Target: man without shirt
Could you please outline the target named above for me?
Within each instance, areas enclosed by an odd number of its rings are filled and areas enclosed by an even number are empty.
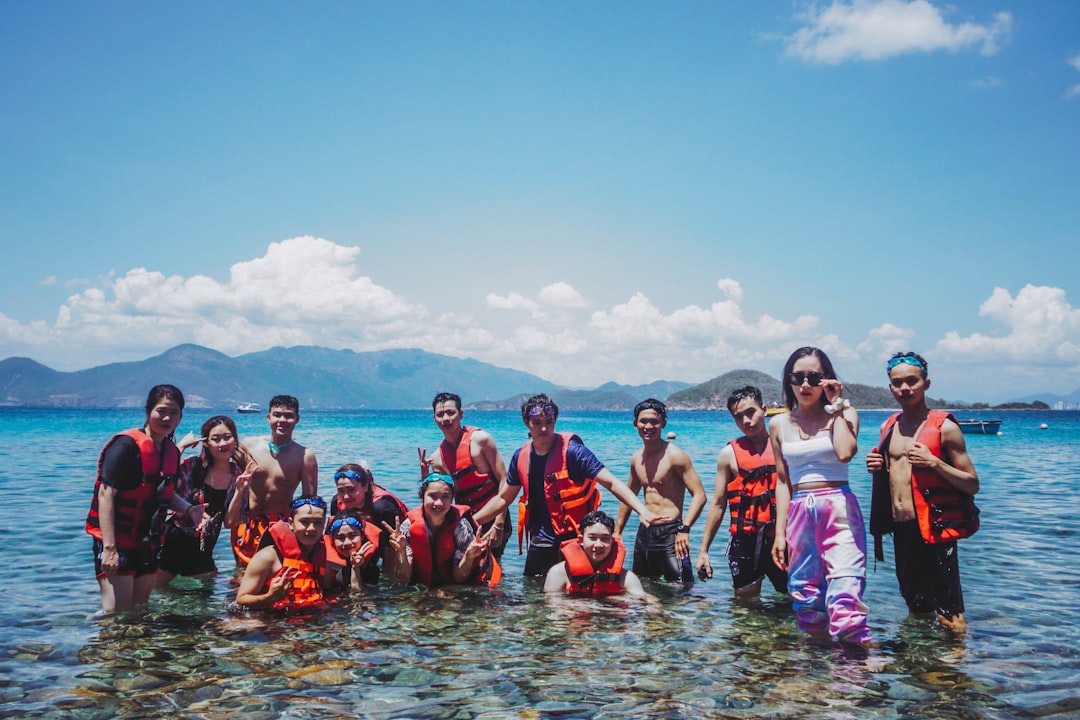
[[[669,522],[639,526],[634,547],[633,572],[640,577],[657,578],[662,576],[669,582],[693,583],[693,572],[690,562],[689,532],[706,502],[706,495],[700,479],[688,455],[675,444],[664,439],[663,434],[667,419],[667,407],[658,399],[646,399],[634,407],[634,424],[644,445],[632,455],[628,488],[635,495],[644,487],[644,506],[653,513],[674,519]],[[616,516],[615,535],[620,537],[629,517],[629,508],[621,505]],[[685,524],[681,518],[686,490],[692,494]]]
[[[702,579],[714,577],[708,553],[728,506],[732,507],[728,561],[736,599],[758,597],[763,579],[767,576],[777,592],[787,593],[788,576],[784,570],[776,566],[772,558],[771,550],[775,536],[776,503],[775,494],[777,478],[766,421],[766,411],[760,390],[752,385],[734,391],[728,398],[727,407],[743,436],[728,443],[718,455],[715,485],[696,566]]]
[[[246,439],[244,444],[260,467],[252,475],[248,489],[247,517],[243,524],[234,529],[233,548],[239,565],[246,566],[260,547],[263,535],[273,521],[289,519],[290,509],[297,486],[301,487],[303,496],[317,495],[318,467],[314,452],[292,440],[293,432],[300,418],[298,399],[288,395],[277,395],[270,400],[267,418],[271,432],[270,436]]]
[[[432,399],[433,417],[445,437],[438,450],[429,460],[425,449],[418,448],[422,480],[433,472],[450,475],[455,480],[455,502],[470,507],[473,511],[473,519],[481,528],[479,535],[485,534],[494,526],[500,530],[492,544],[493,554],[500,560],[512,531],[509,509],[495,510],[501,503],[493,502],[506,476],[506,466],[493,438],[489,433],[479,428],[462,425],[463,414],[460,395],[441,391]],[[488,505],[492,508],[485,512]]]
[[[867,455],[866,467],[874,476],[870,532],[875,535],[875,554],[881,560],[881,535],[893,532],[896,575],[904,598],[912,614],[935,613],[940,624],[961,633],[966,627],[956,539],[969,536],[978,529],[978,511],[972,499],[979,489],[979,479],[968,454],[962,433],[951,413],[929,410],[924,396],[930,385],[927,361],[915,352],[896,353],[887,363],[891,393],[903,410],[882,424],[880,444]],[[917,499],[912,487],[917,484],[922,491]]]
[[[485,517],[500,513],[524,490],[525,521],[518,531],[530,539],[523,575],[528,576],[545,576],[550,568],[562,560],[559,544],[578,537],[582,520],[587,512],[598,508],[601,501],[597,485],[603,486],[638,513],[643,525],[670,520],[648,510],[621,481],[616,478],[576,435],[556,433],[555,426],[558,416],[558,407],[545,393],[528,398],[521,407],[523,421],[528,429],[530,440],[514,453],[499,494],[481,511]]]

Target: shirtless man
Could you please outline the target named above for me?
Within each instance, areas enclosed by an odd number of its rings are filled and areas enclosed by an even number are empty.
[[[489,433],[479,428],[462,425],[461,397],[453,393],[441,392],[432,399],[433,416],[444,437],[438,452],[428,459],[426,449],[418,448],[422,481],[434,472],[449,475],[455,480],[455,502],[470,507],[473,511],[473,518],[481,527],[480,536],[486,533],[493,527],[498,527],[498,532],[492,546],[493,554],[499,560],[512,533],[512,526],[509,509],[499,512],[495,509],[500,503],[493,504],[488,512],[482,511],[497,494],[506,474],[506,466],[493,438]]]
[[[649,526],[639,525],[634,548],[633,572],[640,577],[658,578],[662,575],[669,582],[693,583],[693,572],[690,562],[689,531],[704,507],[707,498],[701,481],[688,455],[676,445],[664,439],[663,430],[666,425],[666,406],[660,400],[646,399],[634,407],[634,424],[644,445],[632,455],[628,488],[635,496],[643,486],[645,508],[656,515],[674,519],[664,523],[654,523]],[[616,516],[615,536],[620,537],[629,517],[629,507],[621,505]],[[681,519],[686,490],[692,495],[685,523]]]
[[[978,511],[972,499],[979,489],[978,476],[969,457],[960,427],[949,412],[928,410],[924,396],[930,385],[927,361],[916,353],[896,353],[887,363],[891,392],[903,410],[882,424],[880,445],[867,454],[866,467],[874,475],[871,521],[877,559],[883,559],[880,536],[893,532],[896,573],[902,595],[913,614],[935,613],[940,624],[959,633],[966,628],[956,540],[973,534],[978,528]]]
[[[696,566],[702,580],[714,577],[708,554],[710,546],[722,523],[726,509],[731,506],[730,537],[727,554],[735,597],[742,599],[759,596],[763,578],[767,575],[776,592],[787,593],[788,574],[773,562],[771,550],[775,536],[776,503],[775,496],[777,477],[766,421],[766,412],[761,391],[753,386],[746,386],[729,394],[727,407],[743,436],[726,444],[717,457],[715,489],[709,508]]]
[[[271,436],[246,439],[244,444],[260,467],[252,474],[248,491],[248,516],[244,523],[233,529],[233,548],[239,566],[246,566],[259,548],[262,537],[271,523],[277,520],[288,520],[293,497],[298,486],[302,488],[302,496],[313,496],[317,494],[318,468],[315,453],[292,440],[293,432],[299,420],[299,401],[293,396],[277,395],[270,400],[267,418],[271,432]]]

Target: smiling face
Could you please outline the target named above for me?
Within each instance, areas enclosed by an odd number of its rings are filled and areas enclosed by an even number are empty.
[[[612,550],[614,541],[612,531],[605,524],[597,522],[583,529],[581,544],[587,556],[594,567],[598,566],[605,560]]]
[[[368,486],[367,481],[362,478],[353,479],[346,477],[342,477],[336,480],[337,496],[338,503],[341,508],[349,510],[362,510],[366,506]]]
[[[643,441],[648,442],[654,441],[662,439],[662,431],[666,424],[666,418],[660,414],[657,410],[651,409],[644,409],[637,416],[634,422],[634,425]]]
[[[454,491],[451,485],[441,481],[432,481],[427,484],[422,497],[423,509],[426,523],[432,527],[438,527],[442,525],[453,503]]]
[[[343,523],[333,535],[333,541],[336,548],[343,557],[349,557],[355,550],[360,548],[364,541],[364,537],[359,528],[347,523]]]
[[[433,413],[434,419],[444,434],[453,435],[457,434],[460,430],[463,413],[452,400],[447,400],[436,404]]]
[[[913,365],[905,363],[899,363],[889,371],[890,384],[889,388],[895,400],[903,407],[917,406],[924,401],[925,393],[930,385],[930,379],[923,377],[923,370]]]
[[[270,408],[267,417],[274,443],[279,445],[289,441],[299,420],[299,414],[294,410],[290,408],[282,406],[275,406]]]
[[[205,444],[209,450],[213,463],[227,463],[232,457],[236,450],[238,441],[234,432],[225,424],[221,423],[209,429]]]

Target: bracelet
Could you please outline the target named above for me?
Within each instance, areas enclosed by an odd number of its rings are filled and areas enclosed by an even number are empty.
[[[850,401],[844,398],[840,398],[833,404],[826,404],[824,407],[825,412],[831,414],[837,414],[848,408],[852,407]]]

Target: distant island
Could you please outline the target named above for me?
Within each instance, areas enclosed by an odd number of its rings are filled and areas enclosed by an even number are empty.
[[[247,402],[265,403],[273,394],[286,393],[299,397],[303,409],[427,409],[436,392],[449,391],[459,394],[469,409],[518,409],[526,396],[546,391],[565,410],[630,411],[637,402],[650,396],[665,401],[672,410],[726,410],[726,397],[734,390],[750,384],[760,387],[767,403],[783,403],[781,381],[757,370],[736,369],[699,384],[664,380],[633,386],[610,382],[593,389],[569,389],[531,374],[470,359],[464,359],[416,350],[388,350],[361,353],[310,346],[280,347],[234,357],[198,345],[183,344],[141,361],[110,364],[73,372],[59,372],[26,357],[10,357],[0,362],[0,405],[12,407],[141,407],[148,387],[165,381],[182,388],[190,408],[233,408]],[[896,406],[887,388],[851,383],[845,385],[845,394],[859,409],[892,409]],[[992,405],[928,399],[930,407],[964,410],[1050,410],[1050,405],[1039,400]]]

